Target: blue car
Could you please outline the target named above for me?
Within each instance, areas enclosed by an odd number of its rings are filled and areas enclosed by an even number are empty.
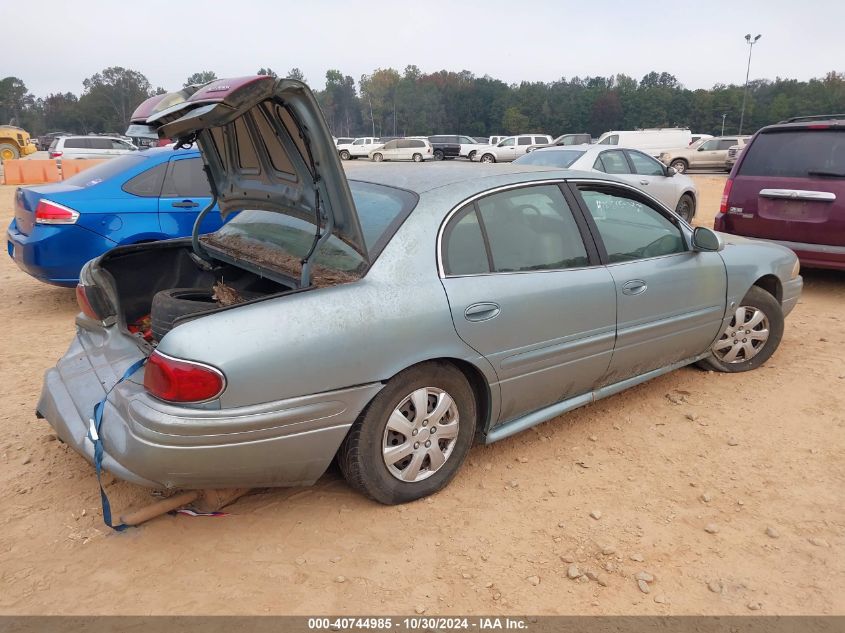
[[[7,230],[7,251],[20,268],[40,281],[61,286],[76,286],[82,265],[115,246],[190,236],[197,215],[211,200],[211,194],[198,149],[174,150],[170,148],[155,148],[110,160],[86,170],[60,183],[18,188],[15,195],[14,219]],[[214,231],[224,223],[215,208],[203,218],[201,233]]]

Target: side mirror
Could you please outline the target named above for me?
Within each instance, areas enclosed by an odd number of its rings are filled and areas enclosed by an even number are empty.
[[[694,249],[697,251],[717,252],[724,249],[724,243],[721,237],[714,231],[705,227],[696,227],[693,232],[692,241]]]
[[[667,167],[666,170],[666,175],[667,177],[671,177],[677,174],[677,172],[675,168],[671,167]]]

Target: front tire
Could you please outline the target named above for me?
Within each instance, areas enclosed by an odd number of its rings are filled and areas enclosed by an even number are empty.
[[[442,161],[444,158],[444,153],[441,149],[436,149],[434,152],[434,159],[438,161]]]
[[[752,286],[737,308],[728,325],[711,348],[714,355],[700,362],[705,368],[728,373],[736,373],[756,369],[768,360],[779,346],[784,331],[784,319],[781,307],[776,298],[758,286]]]
[[[351,487],[379,502],[390,505],[413,501],[437,492],[450,482],[463,462],[473,442],[477,416],[475,399],[471,387],[462,373],[450,363],[429,362],[411,368],[394,376],[376,396],[349,431],[338,452],[338,465]]]
[[[683,194],[679,200],[675,210],[676,214],[683,218],[687,223],[691,223],[695,213],[695,202],[692,196],[688,194]]]
[[[688,170],[688,166],[687,162],[681,159],[676,160],[671,162],[670,167],[674,168],[678,174],[684,174]]]
[[[0,163],[1,163],[7,160],[11,160],[19,158],[19,151],[17,147],[11,144],[6,143],[2,143],[0,146]]]
[[[380,153],[375,153],[373,156],[373,161],[378,162],[382,162],[384,159],[382,154]]]
[[[481,156],[480,161],[482,163],[495,163],[496,161],[495,157],[492,154],[486,153]]]

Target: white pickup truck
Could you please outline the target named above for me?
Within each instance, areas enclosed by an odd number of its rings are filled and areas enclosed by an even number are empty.
[[[363,157],[368,157],[371,151],[383,145],[377,137],[360,137],[354,139],[351,143],[341,144],[337,145],[339,156],[342,160],[346,160],[355,159]]]

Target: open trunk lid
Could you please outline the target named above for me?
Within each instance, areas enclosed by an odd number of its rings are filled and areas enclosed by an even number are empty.
[[[234,211],[250,209],[272,211],[292,216],[315,225],[315,233],[325,230],[350,245],[368,262],[367,249],[352,197],[332,138],[313,93],[304,83],[295,80],[257,76],[217,80],[202,87],[182,100],[174,96],[175,104],[162,108],[156,105],[145,123],[156,128],[160,137],[179,139],[180,143],[198,142],[223,217]]]

